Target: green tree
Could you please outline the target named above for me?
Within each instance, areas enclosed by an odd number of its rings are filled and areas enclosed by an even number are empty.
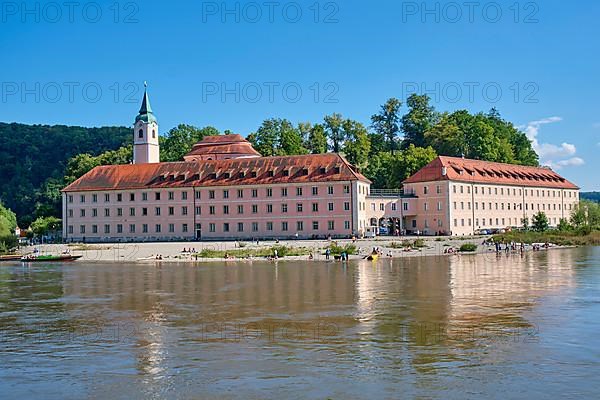
[[[248,136],[248,139],[256,150],[263,156],[272,156],[276,155],[277,148],[280,136],[280,131],[281,119],[268,119],[263,122],[256,132]]]
[[[321,124],[316,124],[311,127],[308,137],[306,145],[311,154],[322,154],[327,152],[327,137],[324,126]]]
[[[548,219],[545,213],[543,212],[539,212],[533,216],[532,226],[535,231],[540,232],[544,232],[548,230],[549,226]]]
[[[511,153],[512,157],[508,162],[531,166],[539,166],[539,158],[526,134],[520,131],[510,122],[506,121],[500,117],[500,115],[496,109],[492,109],[487,115],[487,120],[494,130],[494,134],[502,139],[504,143],[508,143],[512,151]]]
[[[402,144],[403,148],[406,148],[412,144],[417,147],[426,147],[425,133],[431,129],[437,122],[439,116],[434,107],[429,104],[430,98],[426,95],[411,94],[407,100],[407,104],[409,111],[401,118],[401,127],[404,137]]]
[[[181,124],[170,130],[163,136],[159,136],[160,144],[160,155],[161,161],[168,162],[172,162],[181,161],[186,154],[190,152],[193,146],[207,136],[213,136],[221,134],[216,128],[209,126],[200,129],[191,125]]]
[[[596,229],[600,228],[600,204],[592,201],[585,200],[581,200],[575,207],[571,214],[571,222],[576,228],[588,227],[592,229]]]
[[[87,153],[78,155],[68,160],[64,178],[64,184],[65,186],[75,181],[97,166],[106,165],[111,165],[128,164],[132,162],[133,154],[132,146],[126,146],[113,151],[113,150],[108,151],[97,156],[93,156]]]
[[[363,124],[347,119],[349,120],[344,121],[343,128],[346,139],[343,146],[343,151],[347,160],[352,164],[360,168],[362,168],[366,166],[369,157],[370,149],[370,142],[367,130]]]
[[[417,147],[410,145],[407,149],[399,151],[393,154],[390,152],[380,153],[370,159],[369,164],[365,170],[365,175],[372,181],[375,188],[382,189],[397,189],[401,187],[401,183],[437,157],[436,152],[431,147],[423,148]]]
[[[35,235],[39,236],[48,235],[49,233],[56,232],[61,230],[62,221],[55,217],[38,217],[31,225],[31,229]]]
[[[402,104],[401,101],[395,98],[389,98],[381,108],[379,112],[371,117],[373,130],[384,139],[387,145],[387,149],[393,153],[397,148],[398,134],[400,129],[399,124],[400,119],[399,110]]]
[[[557,229],[562,232],[564,232],[569,231],[573,229],[572,225],[570,225],[567,219],[563,218],[561,218],[558,225],[557,224]]]
[[[533,150],[531,144],[523,133],[518,131],[514,126],[501,119],[495,110],[487,115],[482,113],[473,115],[464,109],[450,114],[446,113],[441,115],[438,122],[425,132],[424,141],[442,155],[471,158],[489,161],[530,165],[537,165],[537,155]]]
[[[384,136],[376,132],[371,131],[368,133],[370,144],[371,142],[371,147],[370,156],[375,156],[380,153],[386,152],[388,147],[385,140]]]
[[[344,135],[343,124],[344,120],[341,114],[334,113],[334,114],[324,117],[324,124],[325,130],[327,135],[331,141],[332,145],[332,149],[334,153],[339,153],[341,149],[342,144],[345,138]]]
[[[371,180],[373,188],[380,189],[384,189],[390,187],[388,184],[389,172],[391,169],[393,158],[391,152],[380,152],[370,156],[368,164],[364,172],[365,176]]]
[[[280,126],[279,145],[276,154],[284,156],[287,155],[300,155],[307,154],[308,150],[304,146],[304,141],[302,135],[299,130],[294,127],[291,122],[285,119],[281,121]]]
[[[3,243],[5,244],[0,246],[5,251],[12,246],[13,241],[10,238],[14,236],[17,225],[17,217],[14,212],[9,209],[5,207],[0,202],[0,244]]]
[[[576,228],[580,228],[587,225],[587,217],[586,208],[583,203],[584,202],[579,202],[581,203],[577,204],[571,214],[571,222]]]
[[[429,147],[425,148],[409,145],[408,148],[395,154],[392,160],[391,168],[388,172],[388,188],[396,189],[401,187],[402,182],[418,171],[437,157],[437,154],[433,148]]]
[[[285,119],[277,119],[273,118],[264,121],[257,131],[248,136],[247,138],[256,150],[264,156],[273,156],[290,155],[305,154],[309,151],[304,147],[302,136],[299,130],[294,127],[291,122]]]

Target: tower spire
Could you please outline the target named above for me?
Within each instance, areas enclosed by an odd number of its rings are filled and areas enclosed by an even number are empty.
[[[156,122],[156,118],[153,113],[150,103],[147,87],[148,85],[146,81],[144,81],[144,94],[141,106],[139,112],[138,116],[136,118],[136,124],[139,120],[146,122],[152,122],[152,121]]]
[[[142,104],[139,113],[140,115],[152,113],[152,111],[147,91],[147,87],[148,85],[146,81],[144,81],[144,94]]]

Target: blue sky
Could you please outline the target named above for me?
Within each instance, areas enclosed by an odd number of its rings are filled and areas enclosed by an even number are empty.
[[[598,94],[600,86],[600,3],[592,0],[569,3],[562,1],[433,2],[391,1],[370,2],[349,0],[335,1],[262,2],[208,1],[80,2],[70,7],[64,3],[2,2],[0,13],[0,121],[93,126],[131,125],[139,106],[144,80],[148,80],[152,103],[163,133],[181,122],[201,126],[210,125],[246,135],[256,129],[265,118],[284,117],[294,121],[318,121],[334,111],[366,123],[388,97],[404,98],[413,91],[428,92],[438,110],[486,111],[493,106],[531,136],[545,162],[586,190],[600,190],[600,181],[594,171],[600,170],[600,119]]]

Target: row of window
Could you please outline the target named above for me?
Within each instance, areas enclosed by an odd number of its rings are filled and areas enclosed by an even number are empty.
[[[495,203],[489,202],[488,205],[487,210],[511,210],[511,204],[512,206],[512,210],[523,210],[523,204],[517,203]],[[537,211],[562,211],[562,204],[541,204],[537,203]],[[453,206],[454,210],[465,210],[465,202],[453,202]],[[482,210],[486,210],[486,202],[474,202],[475,210]],[[534,203],[525,203],[524,206],[526,211],[531,210],[535,210],[536,208]],[[572,210],[573,204],[571,203],[565,206],[565,210]],[[471,210],[471,202],[466,202],[466,209]],[[438,210],[441,210],[439,202],[438,204]],[[427,203],[425,203],[425,210],[427,210]]]
[[[494,227],[519,226],[523,223],[517,218],[495,218],[495,225],[493,218],[486,219],[485,217],[481,219],[477,218],[475,220],[475,227],[487,227],[485,226]],[[469,219],[454,219],[453,223],[455,228],[459,226],[459,224],[463,227],[467,226],[471,227],[472,219],[468,218]],[[557,218],[548,218],[549,223],[556,225],[557,223]],[[488,225],[485,224],[489,221]]]
[[[304,203],[296,203],[296,212],[300,213],[304,212]],[[230,205],[223,205],[222,210],[223,214],[227,215],[230,214]],[[245,205],[237,205],[237,214],[244,214],[245,210]],[[159,217],[162,213],[162,207],[154,207],[154,215]],[[335,211],[335,203],[329,201],[327,210],[331,212]],[[184,216],[188,215],[188,206],[182,206],[180,215]],[[288,213],[288,204],[286,203],[281,204],[281,213]],[[251,207],[252,214],[257,214],[259,211],[259,205],[254,204]],[[266,204],[265,209],[267,213],[273,213],[273,204]],[[171,216],[175,215],[175,207],[172,206],[167,208],[168,215]],[[208,206],[210,216],[216,214],[216,206]],[[312,203],[312,212],[319,212],[319,203]],[[195,215],[202,215],[202,206],[195,206]],[[136,208],[132,206],[129,210],[129,216],[136,216]],[[344,202],[343,207],[344,211],[350,211],[350,202]],[[111,212],[110,208],[104,208],[104,217],[110,217]],[[148,208],[144,207],[141,210],[141,216],[148,216]],[[98,217],[98,209],[91,209],[91,217]],[[80,209],[79,217],[86,217],[87,209]],[[123,216],[123,208],[117,208],[116,210],[119,217]],[[74,214],[73,209],[68,209],[68,216],[72,218]]]
[[[222,199],[229,199],[231,192],[235,192],[237,194],[237,198],[244,198],[246,190],[242,189],[233,190],[225,189],[222,192]],[[296,187],[296,196],[303,196],[305,187]],[[315,186],[311,188],[311,194],[315,196],[319,195],[319,187]],[[334,195],[335,191],[334,186],[327,186],[327,195]],[[281,197],[288,197],[288,188],[281,188],[280,191]],[[209,199],[216,199],[216,190],[209,190],[208,195]],[[256,199],[258,196],[258,189],[250,189],[251,197]],[[175,200],[175,192],[172,191],[167,192],[168,200]],[[266,188],[266,197],[273,197],[273,188]],[[181,200],[188,200],[188,192],[182,190],[181,195]],[[161,200],[161,192],[154,192],[154,198],[157,202]],[[136,201],[136,193],[129,193],[129,201],[133,202]],[[344,185],[343,190],[344,195],[350,193],[350,185]],[[123,202],[123,193],[117,193],[116,198],[117,202]],[[98,194],[92,194],[91,199],[92,203],[98,203]],[[104,193],[104,202],[110,202],[110,193]],[[80,197],[80,203],[86,203],[87,197],[84,193]],[[141,194],[142,196],[142,201],[148,201],[148,193],[145,192]],[[68,202],[72,204],[74,200],[73,195],[68,195]],[[195,198],[201,199],[201,191],[196,191]]]
[[[222,233],[227,233],[232,231],[232,225],[236,227],[238,232],[244,232],[247,226],[242,222],[238,222],[237,224],[223,223],[222,228]],[[79,234],[100,234],[99,225],[91,225],[91,231],[87,231],[87,225],[79,225]],[[304,221],[296,221],[296,231],[301,232],[305,230]],[[251,222],[250,227],[252,232],[259,232],[259,222]],[[281,231],[286,232],[290,230],[289,222],[283,221],[281,224]],[[129,224],[128,229],[128,233],[133,234],[137,233],[137,228],[136,224]],[[163,224],[155,224],[153,233],[163,233]],[[124,234],[124,224],[116,224],[116,234]],[[147,224],[141,224],[141,233],[150,233],[150,226]],[[103,234],[111,234],[111,225],[106,223],[103,227]],[[266,231],[274,231],[274,222],[266,222],[265,227]],[[327,230],[331,231],[335,230],[335,221],[327,221]],[[320,221],[312,221],[312,230],[317,231],[320,229]],[[217,231],[217,223],[209,223],[209,232],[213,233]],[[175,224],[170,223],[167,227],[169,233],[175,233]],[[189,232],[189,224],[184,223],[181,230],[184,234]],[[344,221],[344,230],[350,230],[350,221]],[[74,225],[68,225],[68,234],[74,234]],[[197,223],[196,229],[201,229],[201,225]]]
[[[397,203],[393,203],[395,202],[391,203],[391,211],[397,211]],[[385,211],[385,203],[379,203],[379,210],[381,211]],[[376,211],[376,203],[371,203],[371,209],[372,211]],[[403,203],[404,205],[404,210],[408,210],[408,203]]]
[[[430,227],[429,222],[430,221],[426,220],[424,222],[424,229],[429,229]],[[439,228],[443,227],[443,221],[440,219],[437,220],[437,225]],[[413,219],[412,222],[412,229],[417,228],[417,221]]]
[[[498,187],[487,187],[487,195],[506,195],[510,196],[512,191],[512,196],[523,196],[523,189],[510,188]],[[525,189],[524,195],[532,197],[561,197],[561,190],[530,189]],[[458,192],[462,194],[466,191],[467,195],[471,193],[471,185],[453,185],[453,194]],[[474,194],[479,194],[486,195],[486,188],[482,187],[474,186]],[[576,197],[576,193],[573,191],[565,191],[565,197],[570,197],[568,198]],[[424,190],[424,194],[428,194],[428,189],[425,185]],[[437,194],[441,193],[440,186],[437,186]]]

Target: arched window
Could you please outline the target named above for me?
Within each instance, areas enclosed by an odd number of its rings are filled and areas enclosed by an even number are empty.
[[[154,129],[152,132],[152,138],[156,138],[156,132]]]
[[[143,138],[143,131],[141,128],[138,132],[138,136],[140,139]]]

